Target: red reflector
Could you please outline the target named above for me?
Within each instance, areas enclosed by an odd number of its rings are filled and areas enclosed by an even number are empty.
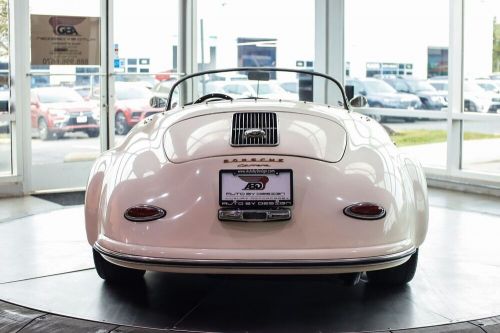
[[[155,220],[163,217],[166,215],[166,211],[164,209],[151,205],[139,205],[128,208],[125,212],[124,217],[128,220],[136,222],[143,222]]]
[[[364,203],[357,203],[349,206],[344,209],[344,214],[351,217],[359,219],[373,220],[382,218],[387,214],[384,208],[376,204],[372,203],[362,202]]]

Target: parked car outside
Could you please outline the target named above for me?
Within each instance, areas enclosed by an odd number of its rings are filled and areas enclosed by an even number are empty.
[[[0,91],[0,114],[9,112],[9,96],[10,94],[8,89],[3,89],[1,90]],[[0,121],[0,133],[9,133],[10,129],[9,125],[9,121]]]
[[[478,112],[485,113],[489,112],[496,113],[500,108],[500,100],[496,97],[483,89],[476,83],[465,79],[463,87],[464,91],[464,111],[469,112]],[[448,78],[432,78],[427,81],[438,90],[445,94],[448,94]]]
[[[405,93],[399,93],[389,84],[381,80],[373,78],[365,78],[363,79],[351,78],[346,79],[346,85],[352,85],[354,88],[354,95],[361,95],[367,98],[369,107],[382,108],[402,109],[411,110],[420,108],[421,104],[420,100],[416,95]],[[391,116],[371,115],[376,121],[383,122],[392,119],[404,120],[409,122],[414,121],[414,118],[400,117]]]
[[[290,93],[285,90],[275,81],[265,81],[256,83],[255,81],[240,81],[226,82],[220,85],[221,92],[223,92],[229,95],[251,97],[272,98],[279,98],[287,100],[298,100],[298,95]]]
[[[169,93],[172,86],[176,81],[177,80],[167,80],[159,82],[151,89],[152,95],[157,96],[165,99],[168,98]]]
[[[163,110],[162,108],[153,108],[149,106],[149,101],[152,96],[152,92],[141,84],[138,84],[134,82],[115,82],[115,132],[119,135],[124,135],[128,133],[133,126],[145,118]]]
[[[209,81],[246,81],[248,80],[248,76],[244,74],[236,73],[216,73],[214,74],[208,75],[209,79]]]
[[[99,110],[89,102],[85,101],[74,89],[67,87],[44,87],[31,89],[31,123],[33,129],[37,129],[40,139],[47,140],[63,137],[65,133],[72,132],[84,132],[90,137],[97,137],[99,134]]]
[[[395,77],[386,77],[382,79],[389,84],[400,93],[406,93],[413,94],[419,97],[421,103],[420,104],[419,109],[430,110],[442,110],[443,108],[447,108],[448,104],[444,96],[425,80],[411,77],[406,77],[399,76]]]
[[[490,73],[489,78],[493,80],[500,81],[500,72],[496,72],[491,74]]]
[[[299,81],[297,80],[293,80],[295,81],[280,81],[279,84],[281,88],[282,88],[289,93],[294,94],[298,96],[299,92]]]
[[[138,85],[142,85],[148,89],[152,89],[154,85],[158,82],[155,77],[154,75],[145,73],[141,74],[132,73],[131,75],[125,74],[119,74],[115,75],[115,82],[127,82],[134,83]]]
[[[498,80],[487,79],[479,78],[481,79],[476,79],[475,81],[480,87],[489,92],[496,94],[500,96],[500,81]]]

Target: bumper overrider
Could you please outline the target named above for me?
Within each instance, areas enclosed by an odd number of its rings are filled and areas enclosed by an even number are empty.
[[[417,250],[413,247],[398,253],[370,257],[337,259],[304,259],[264,260],[234,259],[190,259],[150,257],[121,253],[107,249],[96,243],[92,247],[108,261],[114,264],[131,268],[158,271],[187,273],[242,274],[287,274],[291,273],[314,274],[360,272],[389,268],[405,263]]]

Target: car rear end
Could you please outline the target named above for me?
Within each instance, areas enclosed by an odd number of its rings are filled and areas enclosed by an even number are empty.
[[[392,267],[405,262],[421,243],[425,234],[427,212],[425,189],[415,190],[415,183],[421,180],[423,174],[409,175],[405,160],[398,154],[382,128],[367,118],[342,112],[343,118],[328,117],[326,112],[314,115],[315,106],[301,106],[293,102],[259,106],[252,102],[241,108],[208,106],[205,114],[178,119],[161,134],[160,121],[153,121],[136,130],[135,140],[128,140],[116,151],[112,161],[104,156],[94,168],[97,175],[99,169],[107,168],[88,189],[100,188],[99,200],[94,199],[86,205],[87,220],[98,220],[97,230],[88,225],[89,241],[97,251],[116,264],[133,268],[179,272],[230,273],[266,273],[270,274],[356,272]],[[166,213],[150,221],[135,221],[127,212],[147,215],[147,208],[154,213],[155,207]],[[132,166],[125,171],[120,168],[125,164]]]

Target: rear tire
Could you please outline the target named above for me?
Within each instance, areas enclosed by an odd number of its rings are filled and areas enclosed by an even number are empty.
[[[53,133],[48,129],[48,125],[45,119],[44,118],[40,118],[38,121],[38,126],[39,138],[44,141],[51,140],[53,137]]]
[[[109,282],[118,283],[132,281],[141,279],[146,272],[143,270],[137,270],[124,267],[113,264],[104,259],[100,253],[93,249],[93,256],[96,270],[99,276],[104,280]]]
[[[478,109],[475,103],[469,100],[465,100],[464,103],[464,111],[469,112],[478,112]]]
[[[86,131],[87,135],[91,138],[94,138],[99,136],[99,129],[91,129]]]
[[[403,285],[411,281],[415,274],[417,266],[418,260],[418,248],[415,253],[410,257],[410,259],[403,264],[392,268],[381,270],[373,271],[369,271],[366,273],[368,278],[369,283],[380,285],[391,285],[395,286],[399,285]]]
[[[125,135],[130,131],[130,127],[127,122],[126,115],[122,112],[117,112],[115,116],[115,133],[118,135]]]

